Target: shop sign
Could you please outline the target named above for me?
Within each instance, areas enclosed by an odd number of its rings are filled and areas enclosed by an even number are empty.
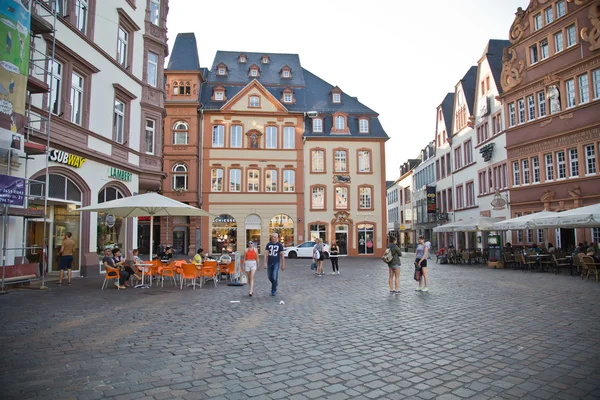
[[[109,170],[109,177],[129,182],[132,180],[132,173],[119,169],[111,167]]]
[[[111,214],[107,214],[106,219],[106,225],[110,228],[111,228],[115,225],[116,221],[116,217],[115,216]]]
[[[64,151],[54,150],[50,150],[48,157],[48,160],[54,162],[65,164],[79,169],[86,160],[86,158],[68,153]]]
[[[216,223],[234,223],[237,221],[230,215],[226,214],[222,214],[215,218],[213,222]]]
[[[140,216],[139,218],[138,216],[138,221],[148,221],[148,223],[151,219],[151,217],[149,216]]]
[[[24,206],[24,193],[25,181],[24,179],[6,175],[0,175],[0,204],[20,206]]]
[[[427,187],[427,213],[430,214],[436,214],[436,198],[435,187]]]

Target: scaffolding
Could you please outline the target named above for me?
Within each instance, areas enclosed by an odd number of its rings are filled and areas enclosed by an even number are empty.
[[[40,100],[34,96],[42,96],[42,100],[38,102],[43,110],[44,96],[52,93],[54,83],[52,77],[54,73],[55,62],[56,32],[57,13],[61,11],[62,0],[33,0],[31,4],[29,73],[27,83],[27,97],[25,114],[26,122],[24,134],[25,138],[25,156],[18,156],[23,159],[25,180],[24,195],[24,208],[9,207],[5,205],[2,211],[3,220],[2,271],[0,286],[0,293],[5,293],[5,285],[32,281],[41,279],[41,289],[47,289],[45,282],[49,264],[48,256],[47,217],[49,186],[49,174],[48,155],[50,147],[52,115],[49,98],[47,102],[48,107],[45,111],[37,112],[33,110],[35,100]],[[17,277],[8,281],[4,278],[8,251],[21,253],[21,263],[27,258],[27,252],[31,255],[41,254],[38,265],[38,271],[41,263],[41,271],[33,277],[29,275]],[[20,247],[7,248],[8,233],[8,218],[11,216],[22,218],[22,242]],[[43,238],[41,246],[35,245],[29,246],[27,242],[27,221],[30,217],[43,220]],[[45,172],[42,182],[38,179],[28,179],[28,162],[33,155],[45,155]],[[11,176],[13,161],[13,150],[9,149],[6,155],[7,163],[7,175]],[[36,40],[45,40],[49,42],[42,51],[36,48]],[[43,204],[42,209],[31,210],[31,205]]]

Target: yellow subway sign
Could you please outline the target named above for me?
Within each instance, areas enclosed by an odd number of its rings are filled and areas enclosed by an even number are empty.
[[[68,153],[64,151],[56,150],[50,150],[47,160],[71,166],[76,168],[80,168],[86,160],[86,158]]]
[[[128,181],[128,182],[132,180],[132,173],[119,169],[111,167],[110,166],[109,173],[109,177],[117,179],[124,181]]]

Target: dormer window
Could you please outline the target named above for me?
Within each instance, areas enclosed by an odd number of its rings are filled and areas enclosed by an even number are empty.
[[[218,74],[224,76],[226,72],[225,68],[219,68],[218,70]]]
[[[261,63],[266,64],[268,64],[270,61],[270,57],[267,55],[263,55],[261,58]]]
[[[290,72],[286,70],[284,70],[282,76],[285,78],[289,78],[290,76]]]
[[[293,98],[293,95],[288,93],[287,93],[285,94],[284,95],[284,103],[291,103]]]
[[[292,77],[291,69],[290,67],[286,65],[281,69],[280,74],[281,78],[286,78],[288,79]]]
[[[333,126],[330,133],[339,134],[350,134],[350,132],[347,120],[348,116],[347,114],[340,112],[333,114]]]
[[[335,119],[335,124],[336,130],[338,130],[340,131],[345,129],[345,118],[342,116],[337,116]]]
[[[365,118],[361,118],[360,120],[359,118],[359,133],[369,133],[369,120]]]
[[[248,60],[247,59],[245,54],[240,54],[238,58],[238,62],[240,63],[244,63]]]
[[[257,76],[258,75],[258,71],[256,69],[252,69],[250,73],[252,77],[253,76]]]
[[[323,132],[323,120],[320,118],[314,118],[313,121],[313,132],[315,133],[319,133]]]
[[[341,95],[338,93],[333,93],[332,98],[333,103],[341,103]]]
[[[227,67],[224,63],[220,63],[217,67],[217,75],[220,76],[226,76],[227,74]]]
[[[289,86],[282,91],[282,102],[285,103],[291,104],[295,103],[294,94],[294,92]]]
[[[213,88],[213,95],[211,99],[214,101],[225,101],[226,99],[225,94],[225,90],[223,86],[217,86]]]
[[[223,99],[223,92],[221,91],[215,91],[215,100],[218,101],[222,101]]]
[[[255,95],[253,95],[249,97],[249,107],[253,107],[256,108],[260,107],[260,97]]]
[[[259,67],[255,64],[253,64],[249,69],[249,76],[254,77],[258,77],[260,76]]]

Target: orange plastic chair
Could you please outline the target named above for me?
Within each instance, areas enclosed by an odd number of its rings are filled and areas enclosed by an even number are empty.
[[[118,283],[120,276],[118,268],[106,267],[106,272],[104,281],[101,289],[104,290],[108,285],[108,281],[111,280],[115,280],[116,278],[117,284],[117,288],[120,290]]]
[[[176,286],[176,284],[175,277],[176,279],[175,270],[176,267],[174,262],[173,262],[166,266],[162,266],[160,270],[161,283],[161,287],[164,287],[164,281],[165,277],[171,277],[173,285]]]
[[[218,279],[217,275],[218,271],[218,264],[216,260],[207,260],[203,263],[202,267],[199,271],[199,275],[198,275],[201,279],[201,288],[207,279],[213,279],[214,284],[216,288],[218,283]]]
[[[234,263],[233,261],[228,264],[224,264],[220,266],[220,273],[223,274],[223,273],[227,274],[229,280],[232,281],[233,277],[235,273],[235,261]]]
[[[197,269],[195,264],[183,264],[182,268],[180,289],[182,289],[185,280],[191,280],[194,290],[195,290],[197,274]]]

